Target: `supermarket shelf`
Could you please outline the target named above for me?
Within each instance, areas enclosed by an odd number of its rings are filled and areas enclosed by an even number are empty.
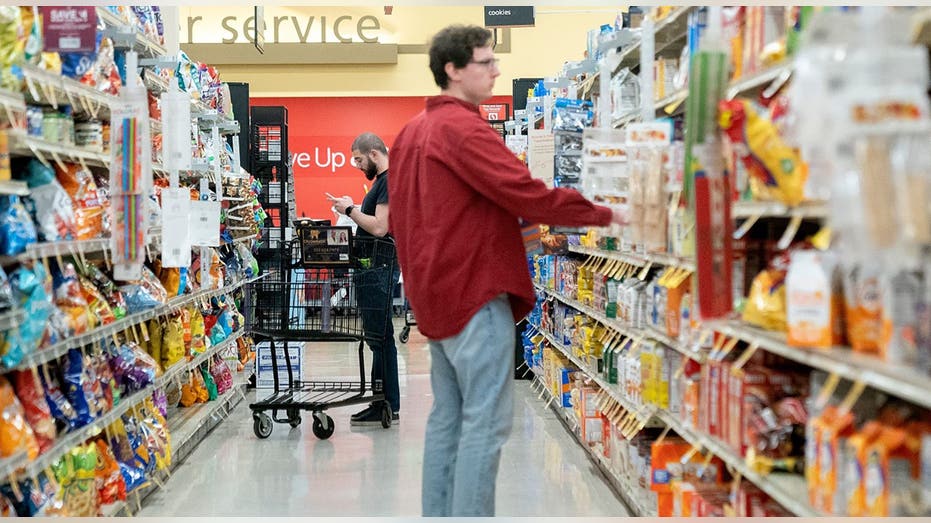
[[[108,338],[151,319],[175,312],[200,300],[208,300],[221,295],[226,295],[244,285],[258,279],[254,278],[241,281],[233,285],[217,289],[205,289],[186,296],[176,298],[161,306],[142,312],[130,315],[113,323],[70,338],[26,356],[21,363],[12,369],[23,370],[38,366],[61,357],[73,348],[79,348],[95,341]]]
[[[792,71],[792,63],[781,63],[760,71],[741,77],[730,82],[727,91],[727,98],[732,99],[738,96],[767,86],[784,75],[786,80]]]
[[[0,194],[11,195],[28,196],[30,193],[27,183],[22,181],[12,180],[6,180],[4,181],[0,181]]]
[[[582,440],[579,428],[579,423],[571,408],[562,407],[546,386],[537,378],[534,383],[544,390],[548,399],[547,404],[554,412],[557,418],[568,432],[572,434],[576,441],[586,452],[589,457],[609,483],[614,491],[631,512],[633,516],[642,517],[651,515],[651,511],[646,510],[640,502],[631,496],[629,483],[618,476],[609,466],[604,457],[597,453]]]
[[[169,82],[150,69],[144,69],[142,76],[143,83],[148,91],[152,91],[156,96],[169,90]]]
[[[0,122],[10,127],[21,128],[25,128],[26,108],[25,98],[22,93],[0,88],[0,105],[4,106],[0,114]]]
[[[838,347],[827,350],[796,348],[787,345],[785,335],[768,331],[750,326],[738,321],[734,321],[719,325],[708,324],[717,332],[752,343],[759,343],[759,348],[814,368],[837,374],[842,377],[854,381],[860,381],[871,387],[908,401],[925,408],[931,408],[931,396],[928,392],[928,375],[908,366],[891,364],[876,357],[856,352],[848,348]]]
[[[169,408],[169,417],[168,429],[171,439],[171,470],[177,469],[206,436],[214,428],[227,417],[240,402],[244,400],[247,380],[243,374],[239,373],[234,378],[233,387],[215,401],[184,408]],[[133,510],[137,508],[137,503],[144,506],[146,498],[160,488],[157,482],[150,482],[147,486],[139,488],[129,494],[127,501],[119,501],[101,508],[101,517],[133,516]]]
[[[28,64],[21,66],[26,86],[26,94],[23,99],[33,103],[49,105],[57,108],[61,104],[71,105],[75,114],[83,114],[95,119],[101,119],[108,120],[110,116],[110,106],[117,101],[116,97],[70,78],[45,70],[33,65]]]
[[[569,250],[576,253],[616,260],[638,266],[643,267],[648,265],[652,265],[681,268],[694,272],[695,268],[694,260],[667,254],[653,254],[635,253],[616,251],[608,251],[599,249],[595,249],[574,245],[570,245]]]
[[[672,414],[665,410],[651,407],[636,409],[620,393],[617,387],[608,383],[580,361],[547,333],[540,331],[553,347],[563,353],[593,381],[626,409],[638,413],[638,419],[643,420],[654,416],[693,445],[711,452],[736,470],[740,471],[742,476],[759,487],[788,510],[799,516],[816,516],[820,513],[807,504],[807,486],[803,477],[799,475],[784,473],[776,473],[764,476],[752,470],[741,456],[715,438],[687,426]]]
[[[91,166],[98,167],[108,167],[110,162],[110,155],[82,149],[76,146],[50,142],[41,138],[27,135],[24,131],[13,131],[9,133],[10,143],[10,156],[22,156],[35,157],[50,167],[53,162],[59,164],[67,162],[81,165],[86,168]]]
[[[209,348],[189,361],[177,363],[164,371],[163,375],[156,379],[156,386],[160,388],[172,382],[178,376],[196,368],[203,363],[221,351],[232,346],[236,341],[244,335],[244,331],[240,330],[239,332],[235,333],[222,342]]]
[[[792,67],[791,63],[784,63],[769,68],[754,74],[737,79],[729,83],[727,94],[728,99],[743,95],[767,86],[784,75],[791,75]],[[683,103],[688,97],[687,87],[654,102],[654,109],[657,114],[666,116],[678,113],[685,109]],[[616,128],[623,127],[639,118],[641,113],[639,109],[612,120],[612,125]],[[666,107],[674,104],[675,110],[667,112]]]
[[[577,356],[572,354],[571,350],[560,343],[550,334],[540,329],[537,329],[555,349],[564,355],[577,367],[584,372],[586,376],[608,394],[627,411],[636,413],[637,419],[646,424],[654,415],[656,407],[643,405],[637,406],[632,403],[620,393],[619,386],[611,384],[592,370],[590,366]]]
[[[789,217],[798,216],[803,218],[816,219],[826,218],[828,214],[828,203],[822,201],[804,202],[793,208],[777,202],[753,201],[740,201],[733,204],[731,213],[733,218],[768,217]]]
[[[27,466],[28,462],[28,458],[26,453],[24,450],[20,450],[9,457],[0,459],[0,481],[5,482],[8,477]]]
[[[669,337],[652,328],[638,329],[627,326],[616,319],[608,318],[605,314],[564,295],[535,283],[537,289],[582,312],[606,326],[613,329],[630,338],[639,339],[651,339],[659,342],[695,361],[702,362],[706,356],[705,352],[692,350],[680,343],[676,343]]]
[[[100,433],[108,426],[113,423],[129,410],[140,404],[155,391],[155,386],[149,386],[123,399],[108,412],[89,425],[78,429],[64,435],[58,439],[53,447],[26,465],[25,469],[27,477],[35,477],[72,449]]]
[[[798,516],[807,517],[813,517],[823,515],[808,504],[807,484],[803,476],[789,473],[774,473],[764,476],[752,470],[741,456],[715,438],[685,425],[675,417],[666,411],[661,410],[656,413],[663,422],[692,445],[703,448],[712,453],[734,469],[740,472],[744,479],[751,482],[765,492],[787,510]]]
[[[683,39],[687,34],[688,14],[697,7],[691,6],[685,6],[677,8],[655,24],[654,31],[655,51],[659,54],[672,44]],[[622,68],[630,68],[639,65],[641,41],[638,39],[620,53],[621,62],[612,74],[617,74]]]
[[[168,53],[163,46],[154,41],[114,13],[109,10],[105,7],[97,7],[96,11],[99,20],[103,22],[107,28],[116,32],[130,35],[133,40],[133,49],[140,53],[140,57],[153,58],[164,56]]]
[[[16,307],[6,312],[0,314],[0,331],[6,331],[21,324],[26,315],[25,310],[18,307]]]

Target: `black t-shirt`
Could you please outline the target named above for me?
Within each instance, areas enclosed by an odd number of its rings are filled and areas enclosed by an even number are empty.
[[[387,244],[383,242],[376,242],[374,236],[360,226],[356,230],[354,251],[359,258],[374,258],[376,265],[384,265],[392,261],[395,257],[393,244]],[[375,216],[377,205],[388,203],[388,170],[377,176],[373,185],[364,198],[360,207],[361,212],[366,215]],[[391,239],[390,235],[386,235],[386,239]]]
[[[365,196],[360,207],[361,212],[366,215],[375,216],[377,204],[388,204],[388,170],[377,176],[372,187]],[[362,238],[370,238],[374,236],[359,226],[356,231],[356,236]]]

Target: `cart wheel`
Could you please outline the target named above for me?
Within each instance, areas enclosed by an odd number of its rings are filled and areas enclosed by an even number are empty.
[[[302,420],[299,409],[288,409],[287,414],[289,425],[293,428],[298,427],[302,422]]]
[[[328,439],[334,432],[335,428],[332,418],[324,414],[323,417],[325,418],[326,428],[320,418],[315,416],[312,429],[315,436],[322,440]]]
[[[261,439],[268,438],[272,432],[273,426],[271,418],[266,413],[258,413],[254,415],[254,432],[257,437]]]
[[[391,427],[392,421],[392,414],[391,407],[386,403],[384,403],[382,408],[381,417],[381,423],[383,428],[387,429]]]
[[[399,335],[399,341],[402,343],[407,343],[409,339],[410,332],[410,328],[409,326],[405,326]]]

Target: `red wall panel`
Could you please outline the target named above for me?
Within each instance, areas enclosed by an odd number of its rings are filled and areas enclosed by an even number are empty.
[[[371,185],[361,172],[350,164],[350,148],[353,139],[362,132],[370,131],[380,136],[390,148],[397,135],[406,123],[423,109],[425,97],[338,97],[320,98],[308,97],[304,98],[251,98],[250,105],[273,106],[286,106],[288,111],[289,150],[294,159],[295,191],[298,215],[321,219],[334,219],[330,205],[325,196],[327,192],[338,196],[349,195],[357,202],[361,202],[365,189]],[[511,104],[511,97],[498,96],[487,102]]]

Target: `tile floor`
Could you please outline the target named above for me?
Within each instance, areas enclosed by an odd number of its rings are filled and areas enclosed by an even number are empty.
[[[277,423],[269,439],[259,441],[253,433],[252,420],[247,403],[241,403],[231,416],[209,435],[164,486],[149,497],[140,516],[418,516],[420,512],[420,480],[424,429],[431,402],[429,375],[429,353],[424,338],[414,331],[408,344],[398,346],[402,397],[401,422],[390,429],[350,427],[348,417],[360,407],[330,410],[337,429],[330,439],[322,441],[313,436],[306,413],[304,425],[296,429]],[[503,452],[497,487],[497,514],[501,516],[626,516],[626,510],[578,444],[549,409],[531,392],[529,381],[517,381],[514,431]],[[354,350],[334,344],[314,344],[305,349],[305,369],[318,376],[351,376],[358,364]]]

